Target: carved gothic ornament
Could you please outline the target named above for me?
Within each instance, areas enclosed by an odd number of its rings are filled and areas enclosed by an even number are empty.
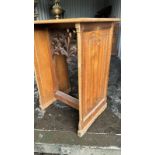
[[[52,51],[52,55],[65,55],[67,59],[68,64],[71,60],[71,57],[77,56],[77,46],[76,31],[73,29],[68,29],[65,31],[66,30],[53,31],[55,32],[51,31],[50,32],[51,48],[52,48],[51,51]]]

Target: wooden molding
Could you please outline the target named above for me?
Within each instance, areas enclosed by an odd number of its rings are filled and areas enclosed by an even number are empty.
[[[100,108],[98,112],[94,115],[90,121],[81,129],[79,125],[78,136],[81,137],[87,132],[87,131],[92,124],[97,118],[107,107],[107,103],[106,103],[101,107],[103,108]],[[80,123],[79,122],[79,124],[80,124]]]

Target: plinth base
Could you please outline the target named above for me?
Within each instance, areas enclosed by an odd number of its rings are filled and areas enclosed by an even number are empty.
[[[96,118],[97,120],[97,118],[107,107],[107,102],[105,102],[105,103],[101,109],[95,114],[97,115],[94,115],[92,120],[86,125],[88,126],[85,126],[82,130],[78,130],[78,136],[81,137],[85,134],[91,125],[92,125],[95,120]]]

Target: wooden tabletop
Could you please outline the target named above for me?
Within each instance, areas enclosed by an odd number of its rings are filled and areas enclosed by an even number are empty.
[[[66,23],[78,23],[93,22],[120,22],[120,18],[68,18],[64,19],[58,19],[44,20],[38,20],[34,21],[34,24],[52,24],[63,23],[61,24]]]

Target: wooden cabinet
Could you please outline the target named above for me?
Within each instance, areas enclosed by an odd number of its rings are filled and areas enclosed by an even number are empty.
[[[38,87],[40,99],[40,107],[44,109],[51,105],[54,101],[59,100],[72,107],[79,110],[79,115],[78,136],[83,136],[86,131],[100,114],[104,111],[107,106],[107,92],[109,73],[109,67],[112,48],[113,35],[114,27],[115,22],[119,22],[119,19],[115,18],[104,18],[100,19],[94,18],[77,18],[73,19],[67,19],[51,20],[35,21],[34,29],[34,38],[35,50],[34,54],[35,64],[35,69],[36,79]],[[69,95],[70,87],[67,62],[72,54],[77,54],[78,76],[78,98]],[[76,45],[72,47],[73,40],[76,40]]]
[[[112,55],[118,55],[118,44],[120,33],[120,24],[119,23],[115,23],[114,26],[113,38],[112,45]]]

